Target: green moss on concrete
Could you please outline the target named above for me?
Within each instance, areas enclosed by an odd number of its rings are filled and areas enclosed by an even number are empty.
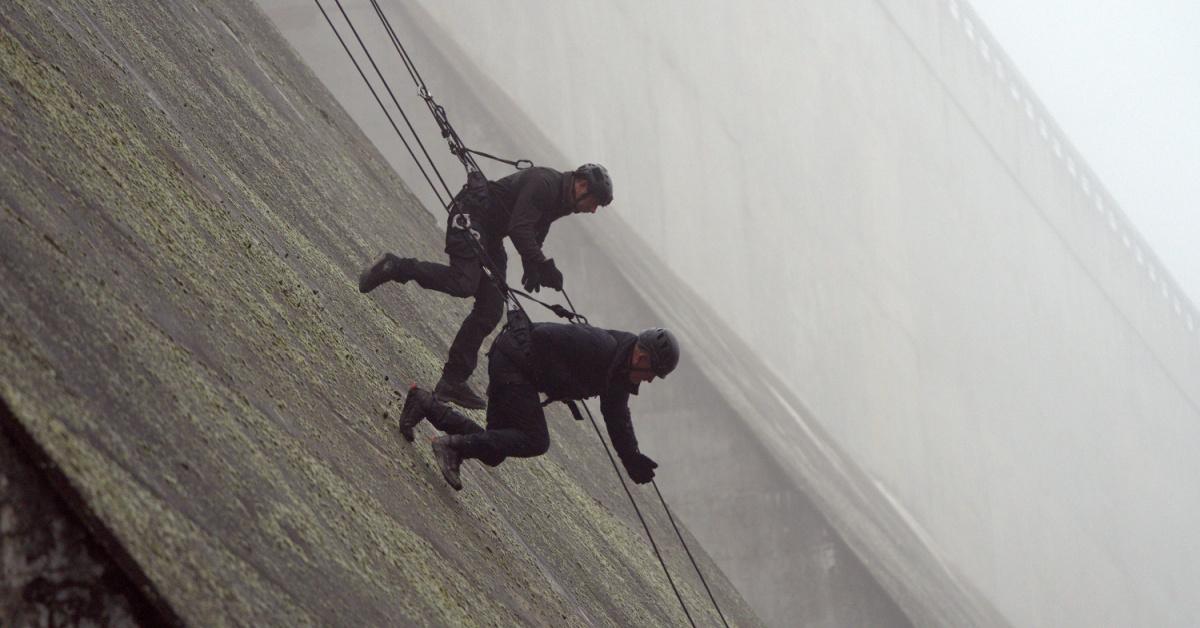
[[[358,268],[381,250],[399,250],[429,259],[441,256],[441,232],[381,159],[252,7],[219,1],[190,5],[15,1],[0,19],[0,314],[0,392],[26,429],[79,493],[85,509],[128,553],[134,569],[184,621],[198,624],[677,625],[685,621],[641,531],[627,525],[621,493],[598,446],[580,426],[556,415],[552,456],[487,469],[469,462],[465,492],[446,488],[427,445],[429,426],[411,446],[395,432],[399,393],[411,382],[433,384],[465,303],[393,284],[361,296],[353,284]],[[694,613],[708,605],[685,575],[678,584]],[[682,575],[690,568],[675,551],[671,567]],[[743,605],[730,614],[741,621],[755,621]],[[670,535],[659,514],[656,534]],[[722,580],[724,599],[737,598]]]

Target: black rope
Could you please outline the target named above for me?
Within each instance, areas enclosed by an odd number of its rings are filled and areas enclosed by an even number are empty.
[[[429,176],[382,101],[338,30],[321,4],[320,0],[314,0],[335,35],[387,118],[398,137],[399,137],[445,210],[450,213],[453,206],[453,194],[449,201],[444,201],[437,187]],[[498,272],[497,267],[478,240],[469,237],[489,276],[506,300],[520,306],[515,297],[509,294],[509,289],[502,274]],[[342,6],[340,0],[335,0],[339,10],[354,34],[360,46],[367,55],[388,92],[407,123],[408,119],[385,78],[379,70],[362,39],[358,35],[352,21]],[[449,194],[449,189],[433,161],[429,159],[430,166]],[[419,138],[411,124],[408,124],[410,130]],[[390,24],[386,25],[390,32]]]
[[[654,480],[650,480],[676,533],[689,558],[701,580],[723,624],[727,628],[729,626],[717,602],[687,544],[683,537],[659,488]]]
[[[508,292],[522,297],[543,306],[561,318],[565,318],[573,322],[578,321],[585,325],[589,324],[587,317],[576,312],[570,310],[559,304],[548,303],[537,298],[525,292],[509,287]]]
[[[664,498],[655,481],[651,480],[652,484],[665,512],[698,576],[701,581],[721,620],[723,625],[728,628],[728,624],[711,590],[703,573],[694,558],[687,543],[683,537]],[[658,551],[645,520],[642,517],[632,494],[625,485],[624,480],[610,452],[609,457],[625,490],[645,528],[652,545],[655,549],[656,555]],[[579,400],[592,423],[598,436],[608,454],[608,446],[601,435],[591,412],[590,408],[584,400]],[[569,306],[572,314],[579,316],[567,292],[561,291]],[[661,562],[670,581],[670,575],[665,563],[659,555],[660,564]],[[679,600],[682,606],[684,604],[681,596]],[[572,412],[577,413],[576,409],[572,407]],[[686,605],[684,605],[685,615],[687,612]],[[679,595],[678,590],[676,590],[677,598]],[[687,617],[691,620],[690,613]]]
[[[415,85],[418,89],[418,93],[426,104],[438,125],[443,137],[447,139],[451,153],[458,157],[468,171],[479,171],[478,166],[466,151],[465,146],[449,122],[445,110],[436,103],[414,63],[399,39],[377,0],[370,0],[373,8],[384,28],[394,48],[404,64]]]
[[[420,93],[449,143],[451,152],[458,156],[468,172],[482,172],[469,153],[474,153],[512,165],[518,169],[533,166],[532,162],[524,159],[512,161],[467,148],[450,123],[444,109],[434,101],[422,78],[377,0],[370,0],[373,8]],[[450,212],[453,205],[453,195],[436,165],[429,155],[390,86],[339,0],[334,0],[340,11],[389,94],[393,102],[416,139],[430,166],[450,197],[450,202],[442,201],[440,193],[427,174],[426,178],[445,209]],[[490,277],[505,299],[525,311],[506,284],[505,278],[479,241],[472,237],[471,240]],[[356,67],[390,121],[392,120],[385,107],[327,15],[326,19]],[[405,140],[397,125],[392,121],[392,127],[405,145],[421,172],[425,174],[420,162]],[[563,309],[537,301],[561,316],[569,316]],[[324,11],[319,0],[315,0],[324,15]]]
[[[417,166],[421,173],[433,190],[440,204],[444,207],[448,207],[449,203],[443,200],[439,190],[425,170],[420,161],[405,138],[381,99],[377,93],[356,59],[319,0],[314,0],[322,14],[350,59],[374,98]]]
[[[690,624],[695,628],[696,625],[690,614],[663,558],[654,539],[649,527],[617,466],[616,461],[607,443],[602,436],[592,413],[585,401],[580,401],[609,459],[617,473],[618,478],[645,530],[654,552],[663,568],[665,574]]]
[[[414,127],[399,102],[394,93],[359,34],[356,28],[344,9],[341,0],[334,0],[339,10],[343,16],[360,46],[400,114],[441,184],[448,197],[453,198],[453,193],[437,168]],[[414,153],[413,158],[417,159]]]
[[[576,309],[573,304],[570,298],[568,293],[564,290],[561,291],[562,295],[563,293],[564,298],[567,302],[568,306],[572,313],[576,313]],[[585,321],[586,323],[586,318]]]
[[[377,0],[370,0],[373,7],[389,35],[398,54],[404,63],[416,87],[421,88],[424,86],[424,81],[414,63],[396,34],[389,21],[379,4]]]
[[[510,165],[519,170],[530,168],[534,165],[532,161],[525,159],[511,160],[503,158],[481,151],[469,148],[464,148],[467,152],[488,158],[498,162]]]
[[[445,209],[450,213],[454,200],[453,195],[388,83],[339,0],[334,0],[354,35],[429,163],[451,200],[443,201],[440,193],[384,104],[319,0],[314,0],[325,19],[422,174]],[[532,162],[524,159],[512,161],[466,147],[449,121],[444,108],[436,103],[426,86],[418,70],[400,41],[377,0],[369,0],[415,84],[447,141],[451,152],[459,158],[468,172],[481,172],[471,155],[475,154],[511,165],[518,169],[533,166]],[[546,303],[526,293],[509,287],[495,264],[477,239],[470,237],[488,275],[506,300],[524,313],[524,308],[517,295],[538,303],[574,324],[588,325],[587,318],[577,312],[567,292],[561,291],[568,304],[569,310],[560,305]],[[589,406],[580,400],[620,482],[642,524],[656,556],[690,624],[696,626],[678,589],[649,527],[623,477],[612,453],[601,433]],[[677,535],[725,626],[727,622],[675,521],[656,483],[654,488]]]
[[[421,96],[438,124],[443,136],[448,142],[450,151],[460,159],[468,171],[480,171],[479,167],[471,155],[477,155],[510,165],[519,170],[534,166],[533,162],[527,159],[510,160],[468,147],[450,123],[444,108],[437,104],[415,64],[400,40],[386,15],[377,0],[370,0],[377,16],[382,23],[397,53],[401,58]]]

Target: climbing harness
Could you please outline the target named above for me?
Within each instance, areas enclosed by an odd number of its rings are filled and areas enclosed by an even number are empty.
[[[419,170],[448,214],[448,228],[464,231],[479,257],[485,272],[505,298],[507,315],[506,330],[517,335],[518,346],[531,351],[531,322],[517,296],[539,304],[574,324],[589,325],[587,318],[577,312],[567,292],[561,291],[568,307],[544,302],[527,293],[510,287],[486,252],[480,232],[473,226],[470,209],[486,207],[488,202],[487,182],[474,158],[477,155],[510,165],[519,170],[532,167],[533,163],[526,159],[510,160],[467,147],[449,121],[446,111],[434,98],[377,0],[369,1],[417,89],[417,94],[427,106],[452,154],[459,159],[467,173],[467,182],[456,196],[452,193],[343,6],[341,0],[333,0],[395,106],[433,174],[428,173],[327,12],[320,0],[313,0]],[[576,420],[584,420],[579,411],[580,404],[592,425],[646,533],[655,554],[690,624],[696,626],[637,502],[621,474],[615,458],[586,401],[563,400]],[[663,508],[724,626],[728,628],[728,624],[703,574],[690,551],[656,482],[650,480]],[[443,200],[443,191],[450,200]],[[441,187],[434,183],[436,177]]]

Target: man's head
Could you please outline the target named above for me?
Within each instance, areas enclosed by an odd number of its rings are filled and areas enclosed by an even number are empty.
[[[613,201],[613,188],[611,179],[606,169],[601,165],[589,163],[578,167],[573,173],[574,213],[594,213],[598,206],[606,206]]]
[[[642,331],[639,335],[630,359],[630,383],[652,382],[656,377],[664,378],[677,367],[680,355],[680,347],[674,335],[664,328],[652,328]]]

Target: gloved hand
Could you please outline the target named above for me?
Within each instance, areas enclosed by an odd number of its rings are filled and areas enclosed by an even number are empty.
[[[526,292],[538,292],[541,286],[540,267],[539,263],[525,264],[521,282]]]
[[[654,478],[655,474],[654,469],[658,466],[656,462],[643,454],[637,452],[622,460],[630,478],[637,484],[644,484],[649,482]]]
[[[541,284],[546,287],[554,289],[561,292],[563,288],[563,283],[564,279],[562,274],[557,268],[553,259],[547,259],[542,264],[540,269],[541,279]]]
[[[563,277],[551,258],[539,263],[525,264],[522,284],[527,292],[538,292],[541,287],[548,287],[561,291],[563,286]]]

